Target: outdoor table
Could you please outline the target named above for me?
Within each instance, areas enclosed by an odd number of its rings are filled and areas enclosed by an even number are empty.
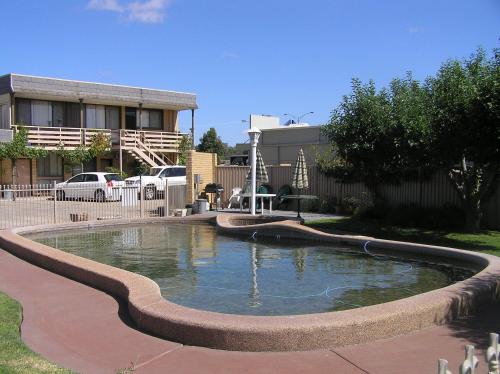
[[[261,214],[264,214],[264,198],[271,198],[276,197],[276,194],[267,193],[258,193],[255,195],[257,200],[257,198],[261,198]],[[244,198],[251,198],[252,194],[250,193],[243,193],[245,194],[240,194],[240,212],[242,212],[243,206],[243,202]],[[272,214],[272,201],[270,201],[269,214]]]
[[[300,195],[286,195],[281,197],[284,199],[298,200],[297,214],[297,218],[302,219],[302,218],[300,215],[300,201],[303,200],[313,200],[318,199],[318,197],[313,195],[304,195],[298,194]]]

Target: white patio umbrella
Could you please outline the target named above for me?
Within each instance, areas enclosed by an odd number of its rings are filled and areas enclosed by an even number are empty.
[[[308,178],[307,171],[307,166],[305,161],[305,157],[302,149],[300,149],[298,155],[294,170],[292,182],[292,187],[297,188],[299,197],[296,199],[298,200],[297,205],[297,218],[301,218],[300,213],[300,199],[301,201],[300,195],[302,190],[309,188]]]
[[[265,183],[269,183],[269,179],[266,167],[265,166],[263,158],[261,154],[260,150],[257,149],[256,158],[256,181],[260,182],[261,184]],[[247,181],[251,181],[251,167],[246,178]]]

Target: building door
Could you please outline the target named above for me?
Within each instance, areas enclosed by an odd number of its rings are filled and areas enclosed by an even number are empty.
[[[20,185],[31,185],[31,160],[27,159],[18,159],[16,163],[17,169],[17,184]]]

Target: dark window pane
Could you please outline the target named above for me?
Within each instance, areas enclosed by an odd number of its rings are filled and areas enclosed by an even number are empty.
[[[41,100],[32,100],[31,103],[32,116],[31,120],[33,125],[38,126],[52,126],[52,120],[51,116],[52,116],[51,104],[49,101]]]
[[[176,176],[186,176],[186,168],[175,168],[176,172]]]
[[[78,103],[65,103],[65,111],[64,126],[67,127],[79,128],[80,126],[80,104]]]
[[[155,129],[162,129],[162,111],[158,110],[150,110],[149,113],[149,127]]]
[[[16,118],[16,124],[32,125],[31,116],[31,100],[27,99],[21,99],[17,98],[16,101],[16,106],[15,110]]]
[[[137,126],[137,113],[136,108],[127,107],[126,109],[125,118],[125,125],[126,129],[136,130]]]
[[[64,121],[65,103],[61,102],[52,102],[52,123],[54,127],[63,127],[64,125]]]
[[[107,182],[112,181],[123,181],[123,179],[117,174],[106,174],[104,176]]]
[[[160,177],[168,177],[173,175],[171,175],[171,171],[172,169],[170,168],[168,168],[164,170],[160,175]]]
[[[85,182],[98,182],[98,176],[94,174],[89,174],[85,175]]]
[[[68,183],[76,183],[83,182],[84,180],[84,174],[79,174],[68,180]]]
[[[47,157],[37,159],[37,176],[42,177],[63,177],[63,163],[62,158],[58,156],[54,153],[50,153]]]
[[[106,107],[106,128],[109,129],[119,129],[120,127],[120,112],[118,107]]]
[[[97,171],[97,160],[94,158],[83,165],[83,170],[84,172],[88,172]]]

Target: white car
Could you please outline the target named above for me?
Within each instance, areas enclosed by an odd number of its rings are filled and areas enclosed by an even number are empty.
[[[155,198],[164,192],[166,183],[169,185],[186,185],[186,167],[184,166],[173,165],[171,166],[155,167],[151,168],[148,175],[130,177],[125,179],[126,186],[131,187],[144,188],[144,196],[147,201]]]
[[[58,183],[56,185],[56,194],[57,200],[74,199],[78,199],[93,200],[101,202],[113,200],[120,200],[121,196],[121,188],[125,186],[125,183],[121,177],[115,173],[99,172],[84,172],[76,175],[64,182]]]

